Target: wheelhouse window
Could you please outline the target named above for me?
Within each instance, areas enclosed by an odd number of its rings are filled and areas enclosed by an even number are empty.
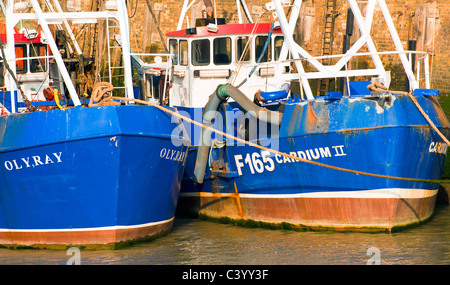
[[[236,39],[236,60],[237,62],[241,61],[246,62],[250,61],[251,57],[251,43],[249,43],[249,37],[239,37],[237,38]]]
[[[202,40],[196,40],[192,41],[192,52],[191,50],[192,58],[192,64],[195,66],[202,66],[209,65],[210,63],[210,42],[207,38]]]
[[[274,61],[277,61],[279,58],[281,51],[284,40],[284,37],[282,36],[276,36],[274,40]]]
[[[42,58],[38,59],[32,59],[30,63],[30,70],[32,73],[43,72],[47,71],[47,58]],[[46,56],[47,54],[47,45],[39,44],[32,44],[34,45],[30,45],[30,57],[37,57]]]
[[[27,73],[27,61],[25,60],[17,60],[16,63],[16,72],[19,74]],[[25,58],[26,56],[26,45],[19,44],[15,46],[15,54],[16,58]]]
[[[188,44],[186,40],[180,40],[179,44],[180,48],[180,65],[187,66],[188,64]]]
[[[173,55],[173,59],[172,57],[173,63],[174,65],[178,65],[178,41],[175,39],[170,39],[169,42],[169,53]]]
[[[214,59],[214,64],[219,65],[227,65],[231,63],[232,56],[231,49],[231,38],[226,37],[228,38],[218,38],[214,39],[213,43]]]
[[[260,63],[261,62],[267,62],[271,60],[271,42],[269,39],[268,45],[264,54],[263,54],[264,47],[267,41],[268,37],[269,36],[257,36],[255,39],[255,56],[257,61],[263,53],[262,59],[261,57]]]

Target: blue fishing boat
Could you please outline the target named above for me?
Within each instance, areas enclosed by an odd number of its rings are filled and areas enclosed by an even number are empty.
[[[189,142],[188,137],[171,134],[173,130],[183,125],[161,109],[127,102],[135,98],[132,85],[130,52],[125,28],[121,28],[125,73],[126,103],[105,94],[114,88],[108,81],[94,88],[89,102],[81,103],[51,33],[47,20],[57,16],[64,20],[77,19],[115,19],[121,27],[125,27],[126,12],[124,1],[117,1],[118,8],[113,11],[82,13],[59,13],[43,12],[37,1],[31,0],[33,13],[14,13],[12,9],[13,1],[7,1],[6,10],[8,46],[3,51],[6,92],[2,92],[2,113],[0,123],[0,245],[10,247],[64,248],[71,246],[96,249],[101,248],[114,248],[141,240],[152,239],[166,233],[172,228]],[[48,74],[49,66],[48,57],[54,58],[68,94],[60,96],[64,89],[57,90],[49,85],[31,96],[23,90],[36,90],[19,83],[15,78],[20,67],[25,71],[19,75],[21,79],[29,78],[28,83],[39,81],[42,86],[47,81],[29,72],[31,65],[37,62],[41,64],[38,75]],[[23,34],[13,28],[20,19],[36,19],[42,27],[46,39],[41,41],[41,34],[30,37],[28,32]],[[43,53],[28,56],[28,50],[38,43]],[[15,57],[18,50],[23,52],[23,56]],[[53,56],[48,56],[48,49],[52,50]],[[164,107],[175,112],[174,108]]]
[[[250,221],[267,223],[271,226],[314,229],[389,231],[428,219],[432,214],[438,189],[438,182],[442,173],[447,145],[434,132],[409,98],[405,95],[393,96],[391,103],[384,102],[380,105],[377,97],[355,95],[334,100],[319,99],[302,104],[286,101],[275,104],[274,113],[284,108],[278,136],[256,134],[255,145],[249,146],[226,139],[226,144],[214,145],[201,155],[202,147],[190,153],[186,171],[192,170],[190,178],[184,181],[179,207],[202,216],[220,219],[227,218],[243,224]],[[435,124],[448,136],[448,123],[434,96],[415,94],[416,99]],[[227,126],[223,132],[237,137],[234,128]],[[276,153],[256,146],[276,147]],[[234,104],[225,104],[224,108],[232,110]],[[199,168],[201,160],[206,162],[206,168]],[[394,178],[413,178],[403,180]],[[364,173],[379,175],[372,176]]]
[[[433,212],[448,145],[449,123],[438,102],[439,91],[430,88],[429,80],[421,82],[411,68],[411,59],[406,56],[414,51],[404,51],[384,0],[369,0],[366,4],[366,16],[363,17],[355,0],[348,0],[349,5],[362,36],[342,55],[330,56],[336,59],[336,65],[325,65],[318,61],[327,57],[314,57],[293,41],[292,35],[302,2],[272,0],[264,8],[275,17],[273,23],[253,23],[245,6],[241,1],[250,23],[226,24],[217,19],[204,19],[197,21],[201,25],[182,30],[183,14],[177,31],[167,34],[169,46],[174,56],[174,76],[170,102],[184,115],[186,127],[193,145],[189,149],[178,207],[178,213],[243,224],[266,225],[270,227],[367,231],[393,231],[428,220]],[[378,52],[370,36],[370,30],[376,4],[382,13],[396,50]],[[409,82],[409,89],[405,92],[389,91],[390,73],[384,69],[380,57],[387,54],[399,57]],[[344,89],[313,97],[309,80],[342,77]],[[364,55],[373,58],[375,69],[345,69],[350,58]],[[301,87],[295,94],[290,86],[297,81]],[[303,64],[308,64],[317,70],[307,72]],[[427,53],[415,52],[422,55],[421,61],[427,63]],[[369,50],[365,53],[357,53],[364,44]],[[290,7],[290,20],[285,15],[286,5]],[[189,2],[185,1],[183,12],[189,8]]]

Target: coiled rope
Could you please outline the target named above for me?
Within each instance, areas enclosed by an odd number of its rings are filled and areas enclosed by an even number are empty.
[[[121,104],[112,100],[112,95],[108,92],[113,90],[114,88],[112,84],[108,82],[98,82],[93,88],[91,99],[88,106],[90,107],[97,106],[119,105]]]
[[[351,173],[358,175],[363,175],[373,177],[396,180],[405,181],[425,183],[450,183],[450,180],[419,179],[417,178],[408,178],[377,174],[338,167],[314,161],[312,161],[295,156],[275,150],[250,142],[215,129],[193,120],[178,113],[153,103],[137,99],[128,98],[120,97],[111,97],[111,99],[116,100],[129,101],[144,105],[152,106],[164,112],[168,113],[185,121],[216,133],[223,136],[256,148],[267,151],[271,153],[275,154],[295,160],[306,163],[339,171]],[[419,105],[416,106],[421,109]]]

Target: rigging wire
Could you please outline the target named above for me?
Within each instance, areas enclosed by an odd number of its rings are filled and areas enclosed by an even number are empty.
[[[128,19],[129,17],[130,19],[134,17],[137,11],[137,8],[138,0],[135,0],[134,12],[133,13],[130,17],[130,14],[129,16],[127,11]]]
[[[272,23],[271,26],[270,31],[262,51],[256,63],[257,64],[259,64],[262,59],[266,53],[268,45],[271,40],[272,33],[273,31],[274,23]],[[258,66],[258,65],[255,65],[252,69],[247,77],[237,86],[236,87],[238,88],[242,86],[252,75]]]

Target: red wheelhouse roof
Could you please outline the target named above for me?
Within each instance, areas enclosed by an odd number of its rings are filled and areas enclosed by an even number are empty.
[[[36,38],[32,39],[31,40],[26,38],[25,34],[21,34],[14,26],[15,35],[14,33],[14,39],[15,43],[40,43],[41,41],[41,37],[40,32]],[[6,43],[7,39],[6,34],[6,27],[5,23],[0,23],[0,39],[2,43]]]
[[[209,36],[222,35],[245,34],[251,34],[255,26],[257,26],[254,32],[258,34],[269,34],[271,25],[270,23],[262,23],[258,24],[250,23],[246,23],[244,24],[232,24],[218,25],[218,29],[217,32],[211,32],[207,30],[207,26],[196,27],[196,34],[187,34],[187,29],[180,30],[172,32],[166,34],[167,37],[198,37]],[[281,33],[281,29],[278,28],[273,30],[273,33]]]
[[[41,43],[41,35],[39,34],[36,38],[32,39],[27,39],[25,35],[26,34],[20,34],[16,33],[15,35],[14,33],[14,38],[15,44],[26,43]],[[0,39],[2,43],[6,43],[6,34],[0,34]]]

